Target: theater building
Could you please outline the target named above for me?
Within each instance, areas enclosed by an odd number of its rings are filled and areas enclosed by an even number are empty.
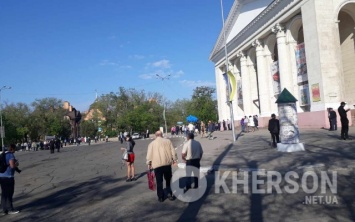
[[[233,106],[235,125],[239,125],[239,120],[246,115],[259,115],[259,126],[266,126],[271,114],[277,114],[277,106],[276,101],[280,93],[285,87],[297,100],[298,123],[301,128],[314,128],[329,127],[327,107],[331,107],[337,110],[341,101],[345,101],[352,110],[348,115],[351,126],[354,121],[354,114],[355,94],[355,0],[236,0],[233,5],[225,22],[225,28],[221,32],[210,55],[210,59],[215,65],[216,88],[217,94],[219,121],[231,119],[229,105]],[[235,88],[236,94],[229,100],[228,93],[227,82],[233,83],[227,79],[225,61],[230,62],[228,67],[235,79]],[[225,45],[228,56],[226,60]]]

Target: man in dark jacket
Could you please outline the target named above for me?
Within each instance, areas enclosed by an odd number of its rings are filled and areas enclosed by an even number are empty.
[[[350,109],[345,110],[344,107],[346,103],[342,101],[338,109],[338,114],[339,112],[342,127],[341,130],[341,139],[345,140],[348,139],[349,139],[348,133],[349,127],[349,121],[347,117],[347,113]]]
[[[280,143],[279,136],[280,130],[280,126],[278,118],[277,120],[275,114],[272,114],[271,117],[270,121],[269,119],[268,129],[271,135],[273,142],[273,147],[277,147],[277,144],[275,143]]]

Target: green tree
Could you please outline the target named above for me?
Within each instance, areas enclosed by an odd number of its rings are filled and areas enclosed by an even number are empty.
[[[217,121],[217,113],[216,106],[217,102],[212,97],[215,92],[215,89],[211,87],[205,86],[200,86],[202,87],[197,87],[195,88],[193,93],[191,102],[188,105],[187,110],[188,114],[194,115],[199,118],[199,120],[205,121],[206,122],[209,120]]]
[[[86,136],[90,136],[88,137],[94,138],[97,133],[98,130],[96,125],[94,121],[86,120],[88,121],[82,121],[80,125],[81,133],[81,135]]]
[[[3,123],[5,127],[5,135],[4,142],[5,144],[12,143],[20,142],[26,139],[28,134],[30,131],[28,125],[29,127],[29,117],[31,112],[30,108],[27,104],[23,103],[19,103],[15,104],[5,104],[5,106],[2,112],[3,119]]]
[[[63,138],[64,137],[66,138],[70,136],[71,130],[69,120],[64,118],[66,112],[63,108],[63,104],[62,100],[55,98],[45,98],[43,99],[37,99],[32,103],[33,111],[30,116],[31,121],[31,125],[29,127],[30,132],[32,132],[32,136],[31,139],[43,139],[47,135],[55,135]]]

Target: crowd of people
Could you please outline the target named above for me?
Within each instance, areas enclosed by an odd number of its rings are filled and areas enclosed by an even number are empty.
[[[258,115],[255,115],[251,116],[251,114],[248,118],[248,116],[244,116],[240,121],[241,129],[241,131],[246,133],[251,132],[257,131],[258,129],[259,124],[258,119]]]

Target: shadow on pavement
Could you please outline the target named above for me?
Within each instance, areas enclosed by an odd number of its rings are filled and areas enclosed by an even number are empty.
[[[118,179],[106,176],[107,177],[97,177],[92,180],[76,184],[57,191],[47,196],[38,199],[34,199],[27,204],[18,206],[18,209],[22,212],[16,219],[24,216],[27,221],[37,221],[56,220],[60,221],[61,214],[66,215],[63,217],[67,219],[71,212],[72,214],[76,211],[78,206],[84,208],[91,205],[106,199],[116,196],[127,189],[132,188],[130,184],[119,186],[114,186],[109,189],[102,189],[102,187],[108,184],[117,184],[117,182],[125,180],[122,178]],[[90,220],[94,221],[99,220],[101,216],[98,214],[96,219],[91,216]],[[25,198],[31,196],[29,195],[25,195],[20,198]],[[56,218],[53,218],[54,214]],[[75,215],[71,216],[75,218]]]

